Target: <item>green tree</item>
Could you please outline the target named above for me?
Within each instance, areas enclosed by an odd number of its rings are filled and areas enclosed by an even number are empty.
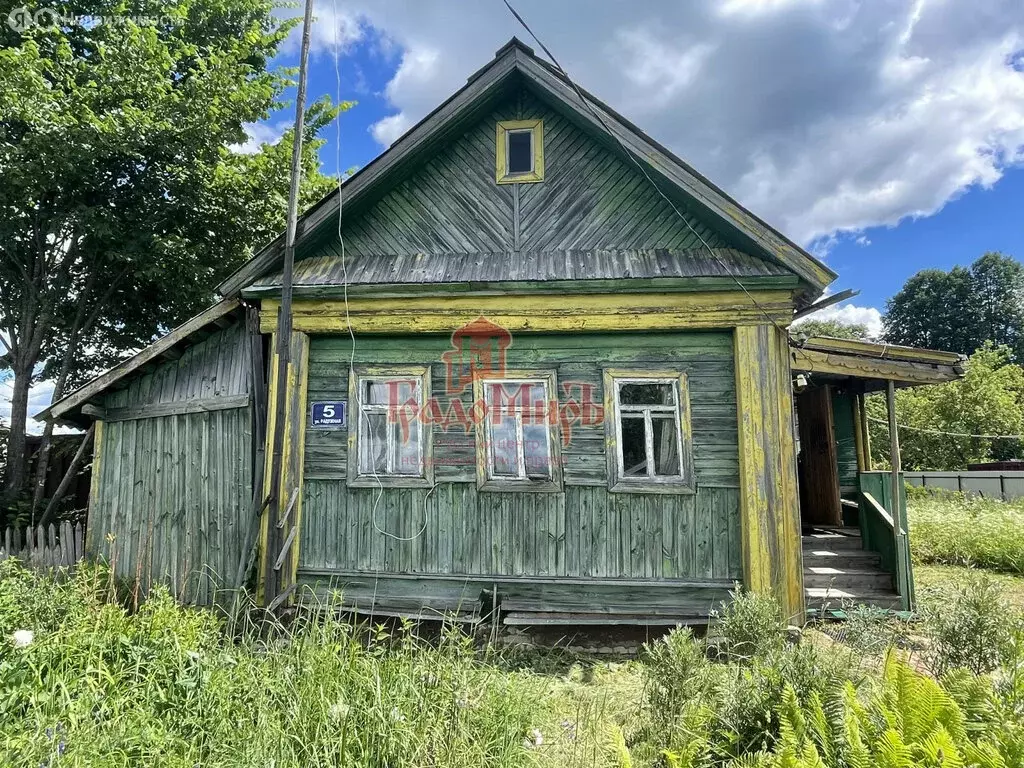
[[[790,330],[791,335],[804,335],[808,337],[819,336],[825,336],[834,338],[854,340],[869,340],[868,328],[865,324],[847,323],[834,319],[823,320],[809,319],[794,324]]]
[[[896,419],[901,428],[899,432],[903,468],[907,470],[961,470],[971,463],[1020,455],[1021,443],[1017,440],[997,440],[985,437],[961,437],[956,435],[1024,435],[1024,368],[1009,362],[1010,349],[986,343],[967,361],[963,379],[938,385],[898,390],[896,397]],[[867,402],[873,463],[877,466],[888,466],[890,445],[884,395],[872,395]]]
[[[1024,361],[1024,266],[1009,256],[994,252],[983,255],[968,268],[957,266],[947,272],[937,269],[924,270],[911,277],[899,292],[887,302],[884,324],[884,339],[890,343],[953,351],[970,355],[986,341],[1008,346],[1015,361]]]
[[[245,140],[243,124],[265,119],[282,106],[292,73],[268,67],[292,24],[276,18],[273,0],[141,0],[137,2],[58,3],[53,9],[63,16],[104,16],[105,23],[68,21],[18,31],[0,24],[0,249],[0,364],[13,371],[13,404],[7,456],[24,455],[29,385],[40,374],[54,379],[56,399],[89,372],[144,344],[212,301],[214,285],[284,226],[291,136],[250,156],[234,153],[228,148]],[[303,206],[323,196],[335,182],[319,174],[317,132],[342,109],[322,100],[310,108],[305,139]],[[1,499],[11,503],[26,487],[22,462],[9,461]],[[0,0],[0,19],[7,19],[14,5],[39,9],[39,3]]]

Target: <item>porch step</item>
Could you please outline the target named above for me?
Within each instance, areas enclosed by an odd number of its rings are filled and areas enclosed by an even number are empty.
[[[805,601],[807,610],[820,610],[826,607],[836,609],[846,606],[865,605],[896,610],[901,608],[901,600],[899,595],[892,591],[853,591],[834,588],[806,588],[805,593]]]
[[[816,527],[806,531],[802,538],[804,567],[805,600],[808,610],[820,610],[825,607],[833,608],[861,604],[885,608],[900,608],[900,598],[894,589],[893,575],[880,567],[880,555],[863,549],[859,530],[855,528],[830,528]]]

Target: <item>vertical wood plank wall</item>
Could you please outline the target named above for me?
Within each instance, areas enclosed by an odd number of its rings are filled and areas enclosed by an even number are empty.
[[[118,576],[138,582],[144,591],[157,581],[167,584],[175,596],[189,603],[208,604],[218,588],[234,588],[252,504],[251,412],[247,407],[101,422],[95,436],[100,467],[94,469],[92,502],[89,514],[87,544],[90,553],[109,560]],[[128,388],[106,395],[106,409],[174,404],[249,394],[250,346],[243,326],[237,325],[219,331],[184,352],[183,356],[133,380]]]
[[[607,488],[604,423],[573,426],[569,443],[561,447],[565,490],[557,494],[478,491],[475,482],[474,432],[457,427],[433,429],[435,489],[353,488],[346,487],[347,431],[307,429],[299,578],[309,581],[335,573],[391,573],[717,580],[726,586],[741,577],[736,406],[732,335],[728,332],[560,335],[516,335],[508,353],[507,367],[556,371],[560,400],[581,395],[578,387],[564,391],[569,382],[591,386],[595,403],[603,404],[602,367],[679,370],[689,376],[693,435],[698,492],[692,495],[609,493]],[[472,391],[449,395],[442,355],[452,344],[447,336],[363,337],[356,342],[356,364],[431,365],[432,389],[445,412],[454,399],[470,406]],[[309,346],[309,401],[347,399],[350,346],[348,337],[313,336]]]
[[[802,617],[804,604],[799,507],[797,497],[792,392],[786,335],[772,326],[743,326],[735,329],[736,396],[739,427],[739,467],[742,549],[745,584],[751,590],[776,595],[789,617]]]

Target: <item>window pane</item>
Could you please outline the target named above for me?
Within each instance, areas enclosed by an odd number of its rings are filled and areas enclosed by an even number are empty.
[[[420,459],[420,423],[414,419],[408,425],[407,429],[403,430],[401,423],[392,423],[390,427],[393,434],[395,455],[394,460],[395,474],[418,476],[421,474]]]
[[[533,160],[532,141],[533,135],[531,130],[507,132],[507,170],[509,174],[528,173],[533,170]]]
[[[491,423],[491,444],[489,448],[489,454],[491,458],[492,475],[519,477],[519,467],[518,452],[516,440],[516,423],[514,417],[504,417],[497,423]]]
[[[531,478],[551,478],[551,468],[550,451],[548,441],[548,427],[544,424],[524,424],[523,429],[525,464],[527,476]]]
[[[386,472],[386,462],[387,446],[386,442],[387,416],[383,413],[371,413],[363,412],[360,417],[359,434],[360,439],[359,452],[359,458],[360,474],[382,474]]]
[[[678,451],[678,425],[675,417],[652,415],[652,422],[654,457],[654,474],[661,476],[680,476],[680,465]]]
[[[621,446],[624,477],[642,477],[647,475],[647,467],[645,433],[645,426],[643,418],[632,418],[623,416],[620,421],[621,435]]]
[[[620,385],[619,391],[620,405],[663,405],[670,406],[675,404],[675,386],[667,383],[629,383]]]
[[[412,399],[419,401],[419,381],[415,379],[366,379],[362,381],[363,390],[361,400],[364,405],[401,405]]]

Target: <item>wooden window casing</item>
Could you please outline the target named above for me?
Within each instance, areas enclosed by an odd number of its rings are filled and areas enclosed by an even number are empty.
[[[636,371],[604,369],[607,473],[609,490],[613,492],[642,492],[690,494],[696,491],[687,375],[676,372],[654,371]],[[627,475],[624,463],[624,439],[622,425],[624,419],[643,423],[644,447],[644,475]],[[657,461],[654,443],[654,420],[669,421],[675,429],[675,446],[678,469],[675,473],[661,473],[657,471]],[[630,384],[670,386],[674,397],[673,404],[630,404],[621,402],[622,387]]]
[[[544,130],[543,119],[502,121],[497,123],[496,134],[496,180],[499,184],[522,183],[534,183],[543,181],[545,169],[544,150]],[[509,168],[509,139],[511,135],[529,132],[531,137],[532,164],[530,171],[513,173]]]
[[[432,430],[430,425],[421,423],[420,415],[424,413],[430,398],[430,367],[418,366],[391,367],[355,368],[349,383],[349,399],[352,415],[348,426],[349,434],[347,465],[348,485],[354,487],[429,487],[433,485]],[[406,402],[394,403],[364,403],[364,387],[366,383],[413,385],[417,394],[415,412],[410,411]],[[409,429],[416,431],[416,443],[417,473],[402,472],[396,464],[400,459],[396,430],[402,430],[401,424],[393,418],[401,412],[410,420]],[[367,450],[374,448],[370,431],[370,418],[384,416],[385,426],[384,469],[364,468]]]
[[[557,403],[557,391],[554,371],[507,371],[499,376],[477,375],[474,379],[474,401],[486,405],[487,414],[476,422],[476,462],[477,484],[481,490],[555,492],[562,491],[562,471],[557,423],[551,423],[547,417],[552,403]],[[495,448],[499,437],[495,435],[492,410],[495,406],[490,394],[494,385],[499,385],[508,393],[518,393],[521,387],[540,386],[543,392],[543,405],[540,409],[531,401],[524,410],[521,404],[502,406],[502,415],[511,419],[515,432],[514,445],[516,450],[515,472],[501,472],[497,466]],[[543,427],[547,451],[547,471],[542,475],[530,472],[526,453],[527,441],[524,434],[524,420],[528,421],[527,426]]]

